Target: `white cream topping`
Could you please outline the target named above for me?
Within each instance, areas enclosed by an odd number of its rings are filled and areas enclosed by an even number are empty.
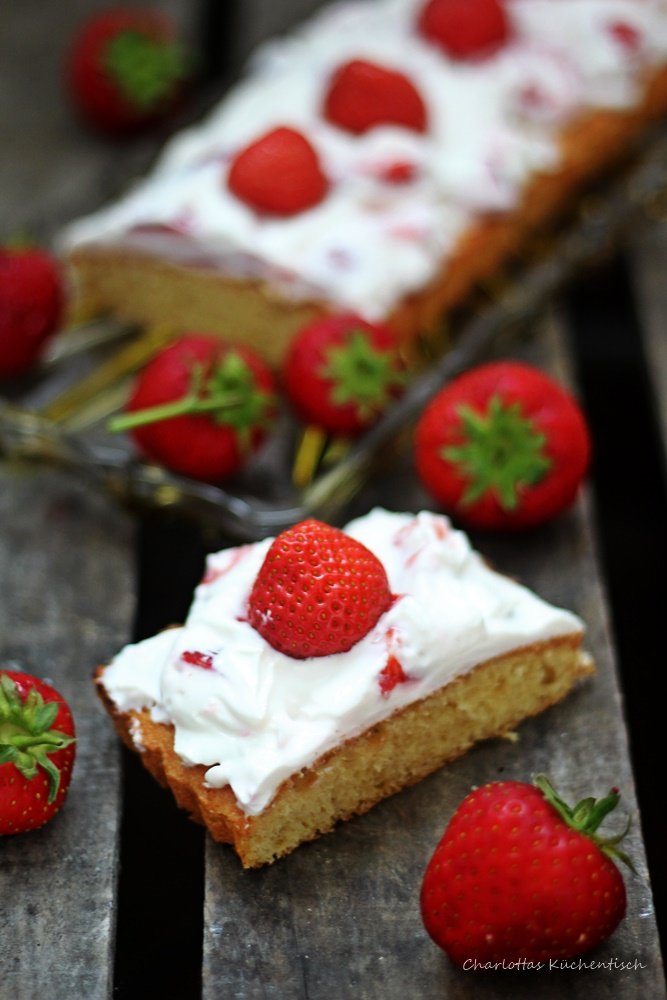
[[[201,125],[176,136],[166,148],[152,175],[117,204],[71,225],[62,238],[65,250],[89,243],[119,245],[241,277],[258,276],[291,298],[322,298],[342,308],[355,309],[370,320],[384,318],[404,295],[425,285],[478,213],[514,208],[529,177],[558,166],[558,131],[578,112],[588,106],[626,108],[638,98],[647,69],[667,56],[667,0],[505,0],[513,28],[512,41],[489,60],[453,62],[415,30],[423,0],[360,0],[328,7],[293,35],[263,46],[250,66],[251,72]],[[248,143],[279,124],[299,128],[313,144],[333,185],[317,206],[289,218],[262,217],[227,190],[227,173],[232,157]],[[420,90],[428,109],[429,129],[422,135],[400,127],[380,126],[358,137],[324,122],[320,108],[331,75],[339,65],[359,57],[406,73]],[[414,180],[402,183],[382,181],[382,170],[396,162],[414,164]],[[636,33],[636,44],[624,42],[613,28],[620,25]],[[141,228],[162,225],[176,228],[175,236]]]
[[[263,811],[285,779],[317,760],[322,754],[392,714],[395,710],[428,695],[490,658],[537,641],[582,631],[583,624],[575,615],[550,605],[525,588],[489,568],[462,532],[453,529],[446,517],[425,512],[415,515],[376,510],[350,523],[344,530],[370,548],[384,564],[395,601],[368,635],[344,654],[298,660],[275,651],[245,620],[248,595],[272,539],[210,555],[204,580],[197,588],[185,625],[124,648],[104,671],[104,685],[120,711],[149,707],[155,721],[174,723],[176,751],[186,764],[206,764],[206,784],[213,787],[231,786],[241,808],[250,816]],[[406,677],[390,690],[382,690],[383,672],[391,655],[398,660]]]

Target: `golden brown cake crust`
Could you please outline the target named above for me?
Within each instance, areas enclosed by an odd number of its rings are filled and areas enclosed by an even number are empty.
[[[239,807],[230,786],[213,790],[204,785],[205,766],[185,766],[173,749],[173,726],[152,721],[149,710],[121,712],[116,708],[104,686],[104,666],[96,671],[97,690],[124,743],[140,753],[144,765],[161,784],[170,788],[178,804],[206,826],[215,840],[232,844],[246,868],[269,863],[306,841],[330,830],[339,821],[364,812],[384,798],[412,784],[469,749],[475,742],[508,733],[522,720],[540,712],[564,697],[578,680],[594,672],[592,661],[581,650],[581,635],[577,633],[528,646],[487,661],[426,698],[397,711],[387,719],[323,755],[316,762],[285,781],[270,804],[258,816],[247,816]]]
[[[308,321],[335,308],[324,302],[296,302],[282,297],[260,282],[235,280],[212,271],[200,270],[115,248],[91,245],[74,250],[70,256],[76,298],[86,315],[111,310],[123,318],[145,324],[166,323],[178,330],[214,331],[232,341],[243,342],[258,350],[271,363],[279,364],[295,331]],[[566,210],[586,184],[621,158],[651,122],[667,114],[667,66],[654,73],[647,84],[643,101],[633,110],[597,110],[580,116],[568,126],[561,137],[562,165],[557,172],[538,174],[526,189],[521,203],[514,212],[484,216],[470,228],[434,279],[424,289],[406,298],[387,319],[408,344],[419,334],[434,328],[450,310],[462,304],[478,282],[493,278],[535,232]]]

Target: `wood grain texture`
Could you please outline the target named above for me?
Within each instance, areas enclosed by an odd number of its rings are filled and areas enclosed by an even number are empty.
[[[596,678],[546,715],[521,727],[519,742],[496,741],[480,747],[446,769],[268,869],[244,873],[230,850],[208,843],[203,1000],[306,1000],[394,1000],[408,998],[550,998],[664,997],[665,990],[638,822],[634,824],[629,847],[640,877],[628,876],[630,912],[615,936],[591,959],[641,963],[643,969],[506,974],[482,978],[455,971],[423,933],[418,912],[418,890],[423,868],[454,807],[474,783],[501,777],[525,778],[546,769],[569,797],[619,784],[627,807],[636,805],[602,585],[594,551],[590,506],[586,497],[570,517],[523,540],[475,539],[503,570],[516,575],[551,600],[577,610],[589,624],[588,645],[600,667]],[[61,815],[41,832],[0,842],[0,1000],[102,1000],[110,996],[118,825],[119,779],[116,738],[95,704],[89,672],[128,638],[132,612],[132,524],[112,503],[87,491],[83,484],[50,469],[20,470],[0,465],[0,663],[14,663],[52,679],[72,702],[79,729],[79,752],[70,799]],[[36,0],[5,0],[0,15],[0,188],[0,235],[25,229],[49,239],[62,223],[103,203],[144,170],[157,148],[154,136],[121,146],[86,132],[61,97],[61,64],[74,26],[104,0],[68,0],[68,4],[45,4]],[[262,37],[317,5],[310,0],[273,5],[266,0],[235,0],[243,19],[236,44],[237,59]],[[354,513],[377,503],[410,510],[429,505],[406,460],[364,492]],[[552,325],[523,353],[560,371],[567,367],[557,325]],[[667,258],[664,233],[655,232],[648,248],[643,280],[658,288]],[[661,351],[662,306],[645,315],[656,352]],[[171,0],[163,4],[188,27],[197,5]],[[655,356],[664,379],[664,353]]]
[[[65,223],[100,206],[148,167],[161,137],[159,133],[122,142],[94,134],[78,120],[66,95],[64,69],[69,45],[77,27],[97,10],[110,6],[102,0],[68,0],[64,4],[42,3],[37,0],[3,0],[0,16],[0,147],[4,151],[0,164],[0,240],[17,232],[30,234],[37,239],[48,239]],[[163,0],[159,6],[172,16],[186,34],[193,34],[197,5],[184,0]],[[133,6],[152,6],[150,0],[133,0]]]
[[[665,277],[667,273],[667,229],[664,216],[667,206],[663,203],[659,217],[647,223],[635,234],[632,244],[631,264],[633,280],[638,296],[638,305],[648,366],[648,372],[653,390],[653,402],[661,429],[663,445],[667,448],[667,338],[665,334],[667,318],[667,289]]]
[[[69,477],[47,469],[0,467],[0,664],[47,677],[70,703],[77,727],[77,755],[70,795],[58,816],[43,829],[22,836],[1,838],[0,847],[0,999],[31,1000],[44,995],[54,1000],[102,1000],[110,995],[113,964],[113,936],[120,793],[118,746],[102,719],[91,683],[91,665],[103,661],[129,637],[134,603],[131,554],[132,532],[128,519],[109,501],[89,492]]]
[[[233,63],[236,68],[241,68],[248,57],[260,43],[285,31],[291,26],[306,18],[324,4],[325,0],[282,0],[278,3],[273,0],[236,0],[234,12],[235,29],[232,50]]]
[[[498,740],[482,745],[433,776],[266,869],[243,873],[231,852],[208,841],[205,929],[204,1000],[224,995],[248,1000],[293,998],[302,1000],[391,1000],[408,997],[469,999],[481,997],[586,998],[664,996],[664,983],[639,824],[635,823],[628,846],[641,874],[629,878],[629,913],[612,939],[588,958],[600,962],[638,962],[643,968],[510,973],[481,978],[455,969],[426,936],[419,917],[418,898],[422,872],[453,810],[473,785],[503,778],[526,780],[539,771],[548,772],[567,799],[604,791],[619,783],[626,809],[637,809],[604,596],[594,549],[589,500],[583,496],[576,510],[556,523],[522,538],[478,537],[475,542],[501,570],[518,577],[549,600],[577,611],[588,622],[587,646],[599,664],[597,676],[548,713],[520,727],[518,743]],[[396,509],[417,510],[428,505],[407,459],[360,497],[353,514],[377,503]],[[553,321],[532,342],[512,352],[567,377],[567,362],[559,329]]]
[[[104,721],[91,685],[92,669],[129,639],[134,609],[133,529],[129,518],[111,501],[92,492],[84,484],[51,469],[18,468],[0,462],[0,665],[13,665],[50,679],[71,703],[78,730],[77,759],[69,798],[59,816],[41,831],[0,841],[0,1000],[104,1000],[111,995],[120,794],[119,752],[116,740]],[[98,205],[147,163],[155,148],[156,137],[121,146],[92,134],[79,123],[63,96],[63,67],[67,47],[76,26],[105,3],[100,0],[70,0],[65,4],[46,4],[33,0],[6,0],[0,13],[0,210],[0,240],[20,231],[47,242],[63,222]],[[162,6],[186,24],[193,9],[183,0],[170,0]]]

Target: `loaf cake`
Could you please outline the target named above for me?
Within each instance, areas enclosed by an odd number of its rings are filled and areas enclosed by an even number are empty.
[[[493,276],[535,229],[570,205],[584,184],[621,155],[651,120],[667,111],[667,6],[660,0],[479,0],[466,6],[465,0],[360,0],[327,7],[293,35],[263,46],[245,77],[203,123],[173,138],[150,175],[116,203],[67,227],[60,245],[70,261],[78,294],[88,311],[112,310],[135,321],[170,323],[176,328],[216,331],[257,348],[270,362],[280,361],[294,331],[319,314],[340,310],[391,324],[406,340],[433,327],[441,316],[464,300],[476,282]],[[236,183],[234,173],[241,155],[276,130],[298,135],[318,176],[299,211],[290,201],[300,183],[279,159],[269,165],[272,202],[247,203],[248,185]],[[477,26],[491,19],[490,38],[471,39],[479,27],[457,24],[443,44],[440,8],[449,6],[465,21],[473,7]],[[355,119],[355,106],[375,101],[363,121]]]
[[[572,613],[553,607],[514,581],[492,570],[444,516],[423,512],[416,515],[375,510],[345,527],[344,536],[362,543],[383,566],[392,597],[369,631],[344,652],[298,658],[277,649],[258,628],[273,617],[270,606],[261,612],[259,626],[249,613],[257,581],[268,566],[272,539],[211,554],[185,623],[124,649],[95,675],[98,689],[122,739],[161,783],[170,787],[178,804],[207,827],[214,839],[232,844],[246,868],[266,864],[421,778],[465,752],[476,741],[508,733],[521,721],[562,699],[579,679],[593,672],[592,660],[582,649],[583,623]]]

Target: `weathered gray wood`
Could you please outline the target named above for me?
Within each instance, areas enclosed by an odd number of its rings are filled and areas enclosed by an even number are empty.
[[[72,704],[80,738],[71,794],[61,814],[44,829],[21,837],[1,839],[0,850],[0,1000],[30,1000],[47,996],[53,1000],[103,1000],[111,995],[120,794],[118,745],[91,688],[91,671],[129,638],[134,607],[132,529],[129,519],[114,504],[68,476],[49,469],[20,470],[0,463],[0,665],[14,664],[52,680]],[[37,0],[6,0],[0,12],[0,212],[0,239],[21,231],[47,241],[62,223],[99,205],[149,160],[157,141],[155,137],[123,146],[95,136],[78,122],[62,93],[64,57],[75,27],[97,8],[108,6],[100,0],[70,0],[65,4],[42,3]],[[185,23],[190,21],[196,9],[184,0],[170,0],[162,5]]]
[[[630,258],[634,282],[638,295],[638,305],[647,357],[649,377],[653,385],[655,406],[662,430],[662,442],[667,448],[667,281],[667,230],[663,218],[646,224],[638,230],[632,243],[632,253]]]
[[[56,1000],[101,1000],[110,996],[120,792],[117,744],[94,694],[91,676],[94,665],[104,661],[129,637],[134,598],[130,555],[132,536],[129,520],[108,500],[92,493],[66,475],[51,471],[0,466],[0,665],[23,669],[49,679],[70,703],[78,730],[77,756],[70,794],[61,813],[46,827],[22,836],[2,838],[0,845],[0,994],[1,1000],[31,1000],[44,995]]]
[[[557,999],[566,994],[584,998],[664,996],[664,984],[639,824],[635,824],[628,846],[641,875],[628,878],[630,912],[613,938],[590,957],[600,962],[638,962],[644,967],[629,972],[605,968],[577,972],[503,973],[484,978],[455,970],[423,932],[417,906],[422,871],[451,813],[472,785],[503,777],[527,780],[539,770],[550,774],[567,797],[604,792],[619,783],[627,810],[637,807],[602,589],[592,539],[589,505],[585,497],[571,515],[517,544],[517,538],[477,540],[498,567],[520,578],[550,600],[578,611],[588,623],[587,646],[598,660],[598,675],[550,712],[521,726],[518,743],[497,740],[481,746],[427,780],[266,869],[244,873],[228,849],[208,842],[204,983],[204,1000],[220,997],[325,1000],[395,1000],[407,997],[432,998],[523,997]],[[366,491],[357,506],[362,509],[379,502],[396,509],[418,509],[430,503],[416,485],[409,462]],[[566,359],[554,324],[522,352],[527,359],[563,374]]]
[[[0,164],[0,240],[20,231],[41,239],[50,238],[57,228],[81,214],[99,207],[146,167],[156,151],[156,135],[124,142],[97,136],[79,122],[65,94],[64,73],[67,52],[75,31],[95,10],[110,6],[102,0],[70,0],[66,3],[44,3],[39,0],[4,0],[0,13],[0,141],[4,152]],[[193,33],[198,6],[185,0],[167,0],[159,5],[187,32]],[[148,0],[134,0],[133,6],[155,6]]]
[[[232,50],[232,58],[236,67],[242,67],[245,60],[260,43],[285,31],[288,27],[304,19],[324,4],[325,0],[281,0],[280,4],[272,0],[236,0],[234,35]]]
[[[628,807],[634,806],[634,793],[600,580],[593,555],[589,517],[585,501],[576,513],[518,546],[515,540],[484,545],[500,567],[521,577],[549,598],[580,611],[589,623],[589,645],[601,667],[597,678],[548,714],[522,727],[519,744],[497,741],[479,748],[445,770],[267,870],[244,873],[229,850],[208,844],[204,998],[354,998],[507,996],[560,997],[566,992],[593,997],[665,995],[638,823],[629,847],[643,877],[629,880],[630,914],[612,940],[594,956],[598,960],[640,961],[645,967],[631,973],[609,970],[474,978],[454,971],[421,930],[416,896],[423,867],[452,809],[473,783],[499,776],[524,778],[536,770],[548,770],[569,795],[620,783]],[[24,474],[0,470],[0,655],[51,677],[72,700],[80,731],[79,757],[71,797],[59,819],[38,833],[0,843],[0,1000],[103,998],[110,989],[118,794],[117,745],[94,703],[89,677],[91,667],[126,639],[132,602],[128,557],[132,528],[113,506],[68,477],[46,469]],[[61,222],[99,205],[145,167],[155,149],[153,137],[124,147],[91,135],[77,123],[60,94],[62,59],[75,24],[104,0],[71,0],[66,4],[46,4],[33,0],[4,0],[0,18],[0,232],[27,229],[48,238]],[[238,57],[265,35],[316,6],[313,0],[292,0],[291,4],[239,1]],[[360,499],[359,508],[377,502],[414,509],[427,504],[406,465],[404,486],[394,470],[390,482],[379,482]],[[532,360],[556,362],[556,350],[543,339],[528,351]],[[163,5],[189,23],[197,5],[171,0]],[[37,895],[46,882],[50,893]],[[657,265],[651,280],[660,281]]]

